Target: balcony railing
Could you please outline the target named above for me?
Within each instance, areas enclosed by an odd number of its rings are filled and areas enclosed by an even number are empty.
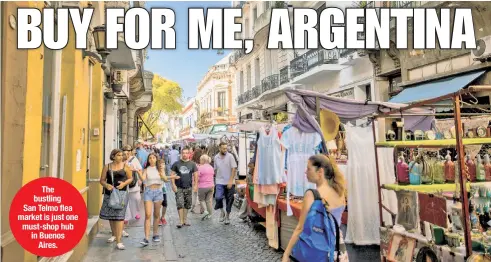
[[[345,58],[354,53],[358,50],[355,49],[339,49],[339,57],[341,58]]]
[[[274,74],[265,78],[261,81],[261,85],[254,86],[252,89],[248,90],[241,94],[237,97],[237,104],[240,105],[248,102],[261,96],[264,92],[275,89],[276,88],[280,85],[279,78],[279,74]]]
[[[252,99],[254,99],[258,97],[263,93],[262,88],[262,86],[260,85],[256,85],[258,86],[254,86],[251,91],[251,95]]]
[[[273,74],[263,79],[261,84],[262,88],[263,93],[264,92],[275,89],[276,88],[279,86],[279,74]]]
[[[289,66],[286,66],[281,69],[280,70],[280,85],[284,84],[289,82],[290,78],[289,80]]]
[[[383,3],[383,7],[398,8],[402,8],[419,7],[429,2],[430,1],[384,1]]]
[[[332,50],[319,49],[315,49],[307,52],[306,53],[295,58],[290,62],[290,74],[292,78],[296,77],[302,74],[319,65],[326,64],[337,64],[339,57],[339,50],[336,49]]]
[[[245,51],[244,49],[240,49],[235,51],[234,51],[230,57],[229,59],[229,63],[231,64],[235,64],[239,59],[245,55]]]

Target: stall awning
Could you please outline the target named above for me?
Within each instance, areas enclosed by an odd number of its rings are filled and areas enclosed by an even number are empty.
[[[440,97],[457,92],[462,89],[465,88],[472,82],[484,74],[487,70],[482,70],[469,73],[445,78],[433,81],[415,85],[409,86],[407,87],[397,95],[392,98],[389,102],[396,103],[413,103]]]

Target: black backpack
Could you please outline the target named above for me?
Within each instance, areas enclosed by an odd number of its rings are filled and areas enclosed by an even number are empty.
[[[129,188],[133,188],[137,185],[139,178],[137,171],[134,171],[132,172],[133,180],[129,185]],[[128,163],[129,164],[136,158],[133,156]]]

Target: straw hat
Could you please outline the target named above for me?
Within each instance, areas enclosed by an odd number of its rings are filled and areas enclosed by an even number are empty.
[[[340,121],[338,116],[333,112],[329,110],[325,109],[321,109],[320,114],[320,125],[324,138],[325,141],[329,141],[335,139],[338,133],[339,129]]]

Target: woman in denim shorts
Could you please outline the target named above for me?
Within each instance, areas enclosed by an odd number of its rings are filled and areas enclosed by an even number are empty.
[[[163,163],[157,167],[158,156],[154,153],[150,153],[148,157],[147,164],[144,170],[141,178],[145,186],[143,197],[144,198],[145,218],[144,228],[145,232],[145,238],[140,243],[144,246],[149,245],[150,223],[152,208],[153,206],[153,235],[152,240],[155,242],[160,242],[160,237],[158,234],[159,222],[161,205],[163,200],[163,192],[162,190],[163,182],[171,179],[175,179],[179,178],[175,176],[165,176],[165,166]]]

